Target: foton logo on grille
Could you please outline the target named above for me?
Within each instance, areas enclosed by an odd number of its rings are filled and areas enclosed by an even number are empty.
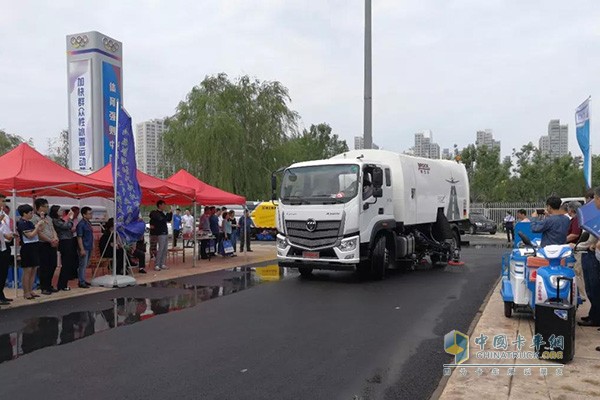
[[[316,230],[317,226],[317,222],[313,219],[308,219],[306,223],[306,228],[309,232],[313,232]]]
[[[426,163],[418,163],[418,171],[422,174],[429,174],[430,172],[430,166]]]

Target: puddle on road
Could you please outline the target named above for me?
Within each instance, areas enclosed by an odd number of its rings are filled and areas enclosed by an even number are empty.
[[[208,300],[242,291],[266,281],[276,281],[289,274],[276,265],[252,268],[240,267],[228,271],[241,273],[237,276],[224,278],[219,285],[200,285],[186,284],[173,280],[155,282],[141,286],[152,288],[173,288],[186,290],[186,292],[173,296],[158,298],[141,298],[123,297],[112,299],[113,306],[100,311],[89,311],[73,312],[62,316],[42,317],[32,318],[24,321],[25,327],[19,331],[0,335],[0,363],[16,359],[24,355],[46,347],[62,345],[108,330],[137,323],[157,316],[193,307]],[[210,280],[210,274],[201,276]]]
[[[498,248],[499,249],[507,249],[512,248],[512,245],[507,244],[497,244],[487,243],[485,244],[472,244],[468,246],[468,248],[475,249]]]

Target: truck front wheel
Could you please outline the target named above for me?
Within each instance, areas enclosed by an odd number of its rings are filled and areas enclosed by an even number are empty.
[[[388,252],[386,252],[386,236],[380,236],[377,240],[374,247],[372,251],[371,260],[372,264],[371,269],[372,278],[375,280],[382,280],[385,276],[386,269],[389,263],[388,257],[389,257]]]

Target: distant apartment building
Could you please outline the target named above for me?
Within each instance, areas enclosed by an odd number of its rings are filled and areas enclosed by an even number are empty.
[[[361,136],[355,136],[354,139],[354,148],[355,150],[359,150],[364,149],[364,138]],[[379,146],[374,143],[372,145],[373,150],[374,149],[379,149]]]
[[[452,159],[452,155],[449,148],[445,148],[442,150],[442,154],[441,158],[447,160]]]
[[[164,120],[160,119],[156,119],[136,124],[136,138],[135,147],[137,168],[143,172],[156,177],[161,177],[162,172],[161,166],[165,164],[162,157],[163,143],[163,136],[165,129]]]
[[[497,140],[494,140],[493,135],[493,131],[490,129],[486,129],[484,130],[480,130],[476,132],[476,147],[484,146],[491,150],[496,148],[501,149],[501,142]]]
[[[552,158],[558,158],[569,154],[568,147],[568,124],[561,125],[559,119],[552,119],[548,125],[548,134],[540,137],[539,142],[539,148],[542,154],[543,155],[547,155]]]
[[[413,148],[413,152],[414,156],[435,159],[440,159],[440,146],[436,143],[433,142],[433,135],[430,130],[426,130],[422,132],[415,133],[415,143]]]
[[[549,155],[550,151],[550,138],[548,135],[544,135],[540,137],[539,142],[539,148],[542,154],[545,155]]]

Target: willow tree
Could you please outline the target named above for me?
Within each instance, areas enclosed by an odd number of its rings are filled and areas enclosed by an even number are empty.
[[[1,155],[13,149],[22,143],[26,142],[21,136],[13,134],[6,133],[4,130],[0,129],[0,155]],[[27,143],[33,146],[32,139],[28,139]]]
[[[179,104],[175,115],[167,120],[167,131],[164,136],[164,152],[166,163],[176,170],[183,168],[207,183],[245,196],[250,199],[266,198],[270,192],[270,173],[282,165],[280,150],[284,142],[295,133],[299,115],[287,106],[291,101],[287,89],[278,82],[261,81],[244,76],[232,81],[223,73],[215,76],[208,76],[186,96],[186,100]]]
[[[332,133],[332,128],[326,123],[321,123],[317,125],[311,125],[309,129],[305,129],[300,133],[294,134],[284,142],[284,148],[280,153],[285,156],[284,163],[289,164],[295,162],[330,158],[335,155],[348,151],[349,149],[345,140],[340,139],[338,135]]]

